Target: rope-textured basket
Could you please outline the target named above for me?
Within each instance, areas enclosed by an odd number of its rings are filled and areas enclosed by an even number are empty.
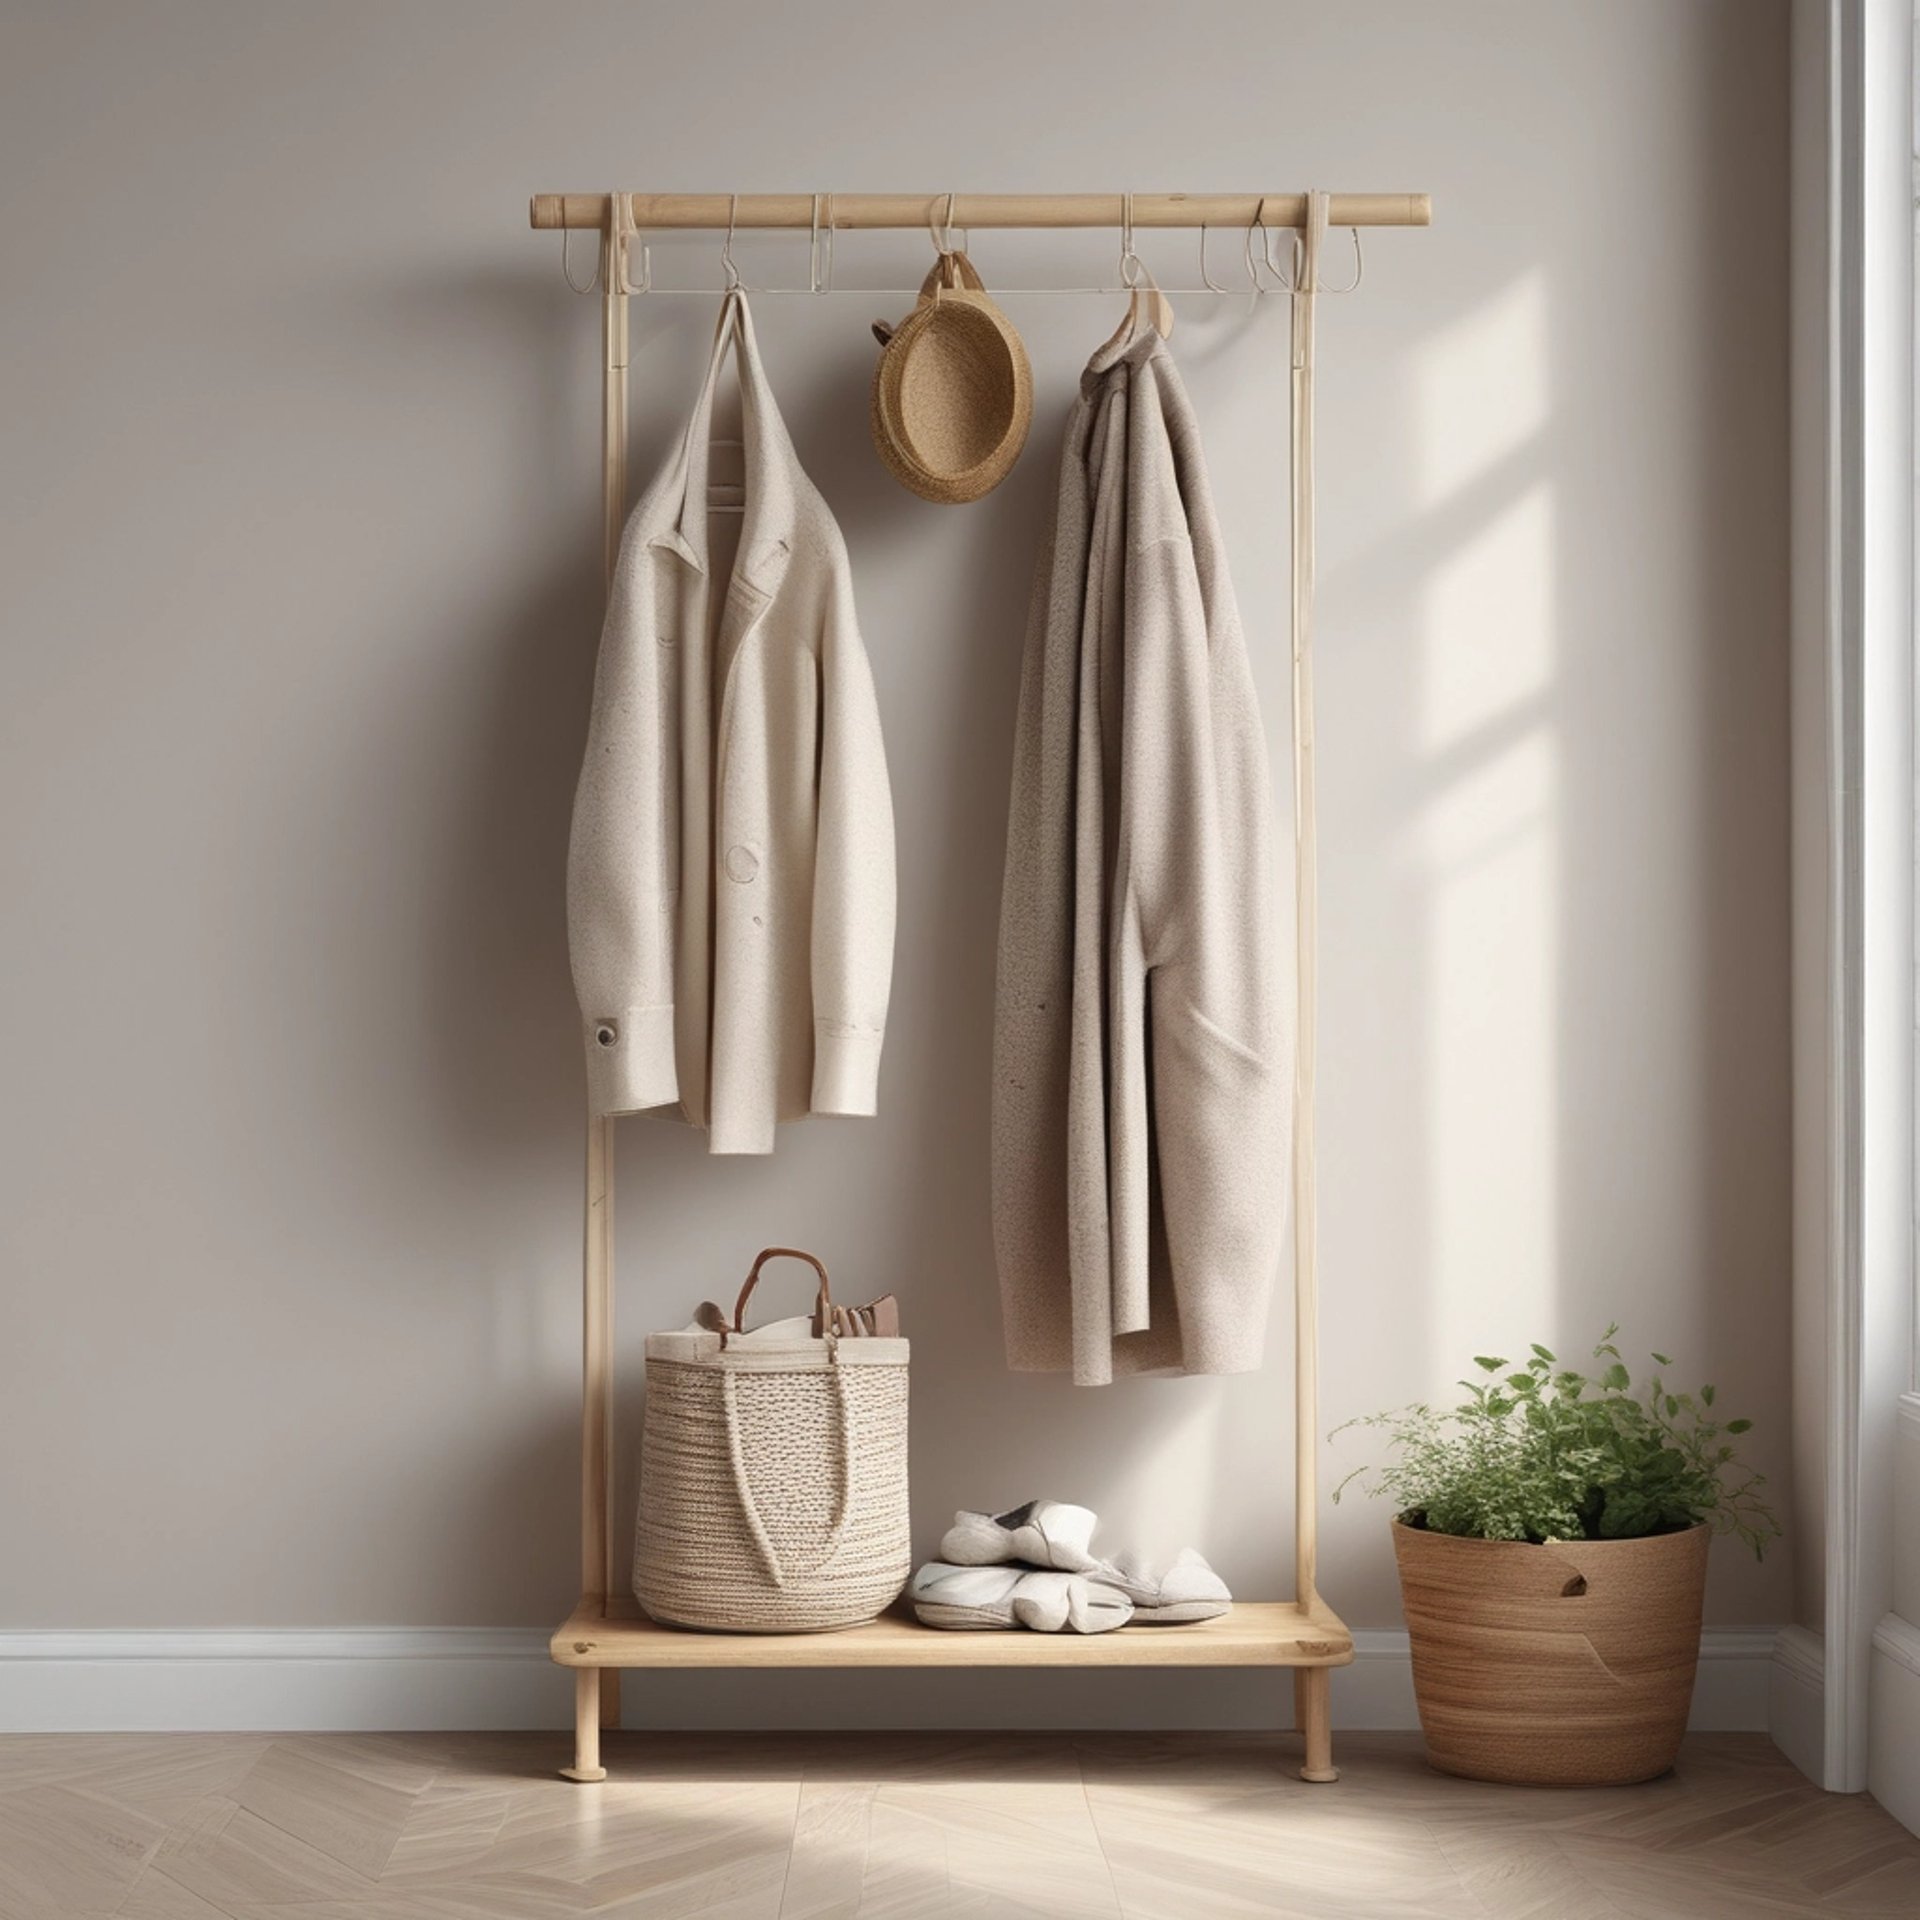
[[[872,435],[882,461],[901,483],[923,498],[942,504],[964,504],[983,497],[1008,474],[1023,448],[1032,420],[1032,374],[1023,341],[993,301],[964,252],[943,252],[923,284],[917,308],[896,327],[874,326],[883,348],[872,388]]]
[[[818,1325],[833,1327],[826,1271],[811,1255],[771,1248],[757,1258],[727,1331],[654,1334],[646,1342],[646,1394],[633,1574],[635,1595],[650,1616],[666,1624],[739,1632],[819,1632],[875,1618],[898,1595],[910,1570],[907,1459],[907,1340],[895,1337],[825,1337],[740,1344],[747,1301],[765,1261],[783,1252],[810,1261],[819,1273]]]
[[[1414,1686],[1430,1760],[1441,1771],[1485,1781],[1540,1785],[1624,1784],[1650,1779],[1672,1768],[1686,1727],[1699,1649],[1710,1528],[1706,1526],[1641,1539],[1557,1541],[1544,1545],[1448,1536],[1395,1521],[1392,1531],[1410,1640]]]

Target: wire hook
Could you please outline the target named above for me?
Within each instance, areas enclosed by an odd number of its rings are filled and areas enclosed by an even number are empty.
[[[632,217],[632,195],[623,190],[613,194],[610,212],[610,258],[615,266],[614,281],[615,290],[622,295],[642,294],[652,291],[650,249],[641,239]],[[636,243],[640,254],[641,278],[636,284],[632,276],[632,262]]]
[[[1199,229],[1199,268],[1203,286],[1207,289],[1216,293],[1225,293],[1227,289],[1213,282],[1208,269],[1207,252],[1208,227],[1203,222]]]
[[[623,268],[623,291],[632,294],[644,294],[652,291],[650,245],[640,240],[637,230],[630,230],[629,242],[638,241],[642,272],[640,280],[635,282],[631,275],[632,248],[630,244],[626,254],[627,263]]]
[[[743,282],[739,271],[733,259],[732,251],[737,221],[737,212],[739,196],[737,192],[731,195],[728,227],[722,255],[722,265],[725,277],[725,291],[730,293],[741,289]]]
[[[943,255],[955,252],[953,237],[953,218],[956,196],[950,189],[945,195],[946,210],[944,220],[936,227],[935,212],[941,196],[936,196],[929,202],[928,219],[928,228],[931,240],[937,252]]]
[[[1354,249],[1355,265],[1353,278],[1347,285],[1339,287],[1323,286],[1318,290],[1332,294],[1347,294],[1359,289],[1364,277],[1364,255],[1360,231],[1357,226],[1349,229]]]
[[[1257,205],[1254,218],[1243,235],[1243,262],[1247,272],[1251,290],[1258,295],[1274,290],[1291,291],[1290,283],[1279,273],[1272,260],[1270,230],[1265,226],[1266,200],[1263,196]],[[1271,287],[1262,279],[1260,265],[1255,259],[1254,242],[1256,231],[1261,237],[1261,258],[1275,285]]]
[[[1144,264],[1135,247],[1133,216],[1133,194],[1125,191],[1122,195],[1121,244],[1119,276],[1124,287],[1132,289],[1138,286],[1144,270]]]
[[[600,280],[600,263],[597,256],[593,274],[584,285],[577,283],[571,274],[569,250],[572,228],[562,228],[562,260],[563,276],[570,289],[577,294],[591,294],[597,290]]]
[[[836,224],[834,214],[834,195],[829,191],[825,196],[824,263],[821,291],[830,294],[834,289],[836,234]]]
[[[1267,270],[1272,273],[1281,290],[1292,292],[1299,291],[1304,265],[1304,237],[1297,231],[1291,237],[1293,265],[1291,276],[1282,276],[1272,258],[1272,230],[1264,228],[1262,250]],[[1317,293],[1346,294],[1358,290],[1364,278],[1364,253],[1360,232],[1357,226],[1349,228],[1354,252],[1355,264],[1353,278],[1344,286],[1331,286],[1317,280],[1312,290]]]

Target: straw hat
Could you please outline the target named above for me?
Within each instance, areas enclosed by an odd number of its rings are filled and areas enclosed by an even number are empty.
[[[873,386],[872,433],[880,457],[902,485],[935,503],[956,504],[980,499],[1003,479],[1021,453],[1031,422],[1032,388],[1029,360],[1016,330],[989,297],[964,252],[944,249],[921,289],[919,304],[896,328],[877,322],[873,330],[883,347]]]

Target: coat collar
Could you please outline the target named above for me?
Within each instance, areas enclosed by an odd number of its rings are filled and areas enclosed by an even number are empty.
[[[1081,383],[1083,395],[1092,398],[1112,371],[1123,364],[1137,372],[1154,359],[1166,355],[1168,351],[1165,339],[1154,327],[1143,322],[1130,329],[1125,325],[1094,353],[1083,373]]]
[[[737,288],[725,295],[704,382],[665,484],[662,507],[668,523],[653,535],[649,544],[670,549],[703,575],[709,566],[707,493],[712,415],[720,373],[729,347],[734,351],[741,387],[744,453],[743,519],[736,574],[769,597],[778,587],[791,557],[801,469],[761,364],[746,299]]]

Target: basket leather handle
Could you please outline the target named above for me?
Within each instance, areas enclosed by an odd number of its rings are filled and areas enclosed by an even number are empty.
[[[824,1330],[832,1327],[830,1290],[827,1270],[816,1256],[803,1250],[784,1247],[770,1247],[762,1250],[755,1260],[739,1294],[730,1331],[734,1333],[745,1333],[744,1317],[749,1300],[759,1280],[762,1269],[769,1260],[779,1257],[795,1258],[813,1266],[819,1281],[815,1306],[816,1321]],[[722,1343],[724,1347],[726,1334],[723,1330]]]

